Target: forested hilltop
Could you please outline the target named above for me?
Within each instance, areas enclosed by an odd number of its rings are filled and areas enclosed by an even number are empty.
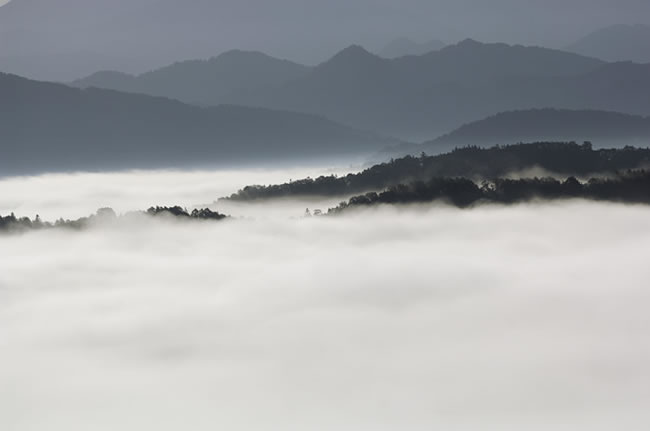
[[[336,214],[348,209],[379,204],[399,204],[424,203],[438,201],[461,208],[465,208],[482,203],[512,204],[534,200],[583,199],[624,203],[635,203],[650,204],[650,171],[641,170],[624,172],[613,178],[593,178],[582,183],[573,176],[563,181],[552,178],[512,179],[498,179],[491,181],[485,181],[480,185],[466,178],[434,178],[426,182],[421,181],[392,186],[380,193],[372,192],[356,196],[334,208],[329,210],[328,214]]]
[[[650,141],[650,117],[632,115],[614,112],[591,110],[573,110],[544,108],[503,112],[484,119],[466,124],[448,134],[422,144],[419,149],[412,148],[411,154],[416,154],[422,151],[433,154],[437,154],[462,146],[490,147],[496,145],[518,142],[569,141],[588,140],[598,144],[598,148],[621,148],[627,145],[647,145]]]
[[[229,218],[226,215],[206,209],[195,209],[190,212],[186,209],[179,206],[169,207],[156,206],[150,208],[146,211],[142,211],[132,212],[119,216],[110,208],[102,208],[98,210],[96,214],[74,220],[65,220],[61,218],[53,223],[44,221],[37,215],[33,220],[28,217],[16,217],[13,213],[8,216],[4,216],[0,215],[0,232],[23,232],[32,230],[36,230],[58,228],[64,228],[76,230],[84,229],[94,225],[114,223],[120,221],[157,217],[166,217],[181,220],[210,220],[217,221]]]
[[[374,166],[359,173],[340,177],[334,176],[322,176],[316,179],[308,178],[277,185],[262,186],[254,185],[246,187],[228,198],[237,201],[243,201],[287,197],[316,196],[342,196],[383,190],[391,186],[419,181],[427,181],[436,177],[463,177],[476,180],[497,178],[516,172],[537,168],[563,176],[586,176],[600,174],[612,174],[618,171],[637,169],[650,165],[650,149],[627,147],[620,149],[606,149],[594,150],[590,143],[578,144],[574,142],[540,142],[529,144],[519,144],[487,148],[471,147],[456,149],[446,154],[431,156],[423,154],[419,157],[409,156]]]

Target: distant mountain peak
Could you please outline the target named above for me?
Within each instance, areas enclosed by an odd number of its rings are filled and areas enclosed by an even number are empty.
[[[444,50],[453,51],[465,51],[486,49],[493,49],[497,48],[501,49],[516,48],[530,48],[530,47],[519,45],[513,45],[505,43],[498,42],[498,43],[493,42],[489,43],[478,41],[472,38],[468,38],[459,42],[454,45],[447,46]]]
[[[74,87],[95,87],[176,99],[188,103],[203,105],[216,105],[226,102],[232,102],[231,97],[236,98],[236,94],[277,87],[302,76],[310,71],[309,67],[288,61],[274,58],[257,51],[231,50],[209,59],[189,60],[179,62],[136,76],[125,75],[112,72],[102,72],[73,82]]]
[[[111,88],[115,89],[120,88],[125,89],[129,89],[128,86],[132,84],[135,79],[136,81],[136,76],[119,71],[109,70],[103,70],[94,73],[86,77],[71,82],[72,86],[83,88],[93,87],[104,88]]]
[[[594,66],[603,64],[604,62],[592,56],[588,56],[577,54],[573,52],[565,51],[549,48],[516,44],[510,44],[498,42],[492,42],[488,43],[477,41],[473,39],[466,39],[455,44],[445,47],[439,52],[453,56],[459,56],[471,58],[479,54],[487,60],[497,62],[505,61],[508,59],[522,63],[531,62],[539,63],[540,70],[546,61],[566,61],[570,58],[590,64]]]
[[[453,53],[468,53],[485,50],[498,46],[503,47],[510,47],[510,45],[503,44],[489,43],[484,43],[471,38],[467,38],[454,44],[444,47],[440,52]]]
[[[423,43],[419,43],[407,37],[400,37],[388,43],[379,53],[381,57],[389,59],[399,58],[399,57],[416,55],[417,56],[440,50],[446,46],[444,42],[434,39]]]
[[[383,59],[374,54],[371,53],[361,46],[354,44],[356,45],[351,45],[337,53],[329,60],[319,66],[320,68],[327,67],[352,65],[354,66],[367,65],[371,65],[379,63],[383,61]]]
[[[645,63],[650,61],[650,26],[643,24],[617,24],[597,30],[583,37],[574,43],[567,47],[567,50],[589,56],[600,58],[607,61],[631,61]]]
[[[478,46],[484,46],[485,44],[474,39],[470,38],[466,38],[455,45],[458,47]]]
[[[377,57],[371,53],[362,46],[357,44],[353,44],[345,48],[335,55],[333,58],[352,58],[360,56],[373,57]]]
[[[223,52],[212,59],[222,59],[239,58],[246,57],[267,58],[272,58],[265,53],[258,51],[237,49],[233,49]]]
[[[134,76],[132,75],[124,72],[112,70],[104,70],[96,72],[89,76],[89,78],[96,77],[114,77],[127,78],[131,78]]]

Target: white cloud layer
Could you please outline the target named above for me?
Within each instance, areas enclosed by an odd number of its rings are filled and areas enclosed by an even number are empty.
[[[52,231],[0,237],[0,429],[13,431],[130,430],[451,430],[646,430],[650,428],[650,303],[648,253],[650,246],[650,210],[646,207],[575,202],[558,204],[483,208],[465,211],[435,207],[368,210],[338,218],[233,220],[227,222],[186,224],[159,222],[144,226],[111,226],[75,233]]]
[[[301,215],[305,208],[302,202],[284,202],[283,206],[234,205],[223,202],[214,205],[215,200],[227,196],[248,185],[258,184],[262,185],[277,184],[313,176],[338,174],[342,175],[355,171],[356,167],[316,167],[312,166],[287,169],[264,169],[201,171],[129,171],[118,173],[70,173],[33,176],[0,178],[0,215],[6,215],[13,211],[18,216],[26,216],[33,218],[38,214],[44,220],[53,221],[60,217],[74,219],[89,215],[102,207],[111,207],[119,213],[146,209],[154,205],[168,206],[179,205],[187,207],[209,206],[235,216],[274,216]],[[304,203],[316,207],[338,204],[341,199],[312,200]]]

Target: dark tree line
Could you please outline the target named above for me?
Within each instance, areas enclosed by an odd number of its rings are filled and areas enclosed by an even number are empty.
[[[195,209],[190,212],[180,206],[168,207],[163,207],[157,206],[149,208],[146,212],[141,211],[128,213],[122,216],[118,216],[111,208],[103,208],[98,210],[96,214],[74,220],[68,220],[60,219],[54,222],[48,222],[42,221],[38,215],[33,220],[28,217],[16,217],[13,213],[8,216],[4,216],[0,215],[0,231],[8,231],[15,232],[44,229],[61,228],[80,230],[87,228],[92,225],[97,223],[119,221],[117,220],[131,218],[139,215],[149,217],[153,217],[166,216],[179,219],[196,220],[222,220],[229,217],[206,208],[207,209]]]
[[[580,182],[574,176],[562,181],[552,178],[512,179],[498,179],[491,181],[484,181],[480,185],[469,179],[463,178],[434,178],[426,182],[419,181],[391,186],[381,193],[371,192],[353,197],[348,201],[329,211],[329,214],[341,212],[349,208],[379,204],[402,204],[441,201],[463,209],[481,203],[492,203],[511,204],[538,199],[548,200],[576,198],[603,201],[650,204],[650,170],[626,171],[612,178],[593,178],[585,182]]]
[[[519,144],[489,148],[469,147],[457,149],[449,153],[435,156],[428,156],[423,154],[419,157],[410,156],[373,166],[357,174],[350,174],[342,177],[332,176],[322,176],[316,179],[308,178],[278,185],[260,186],[248,186],[229,197],[230,200],[244,201],[295,196],[342,196],[382,190],[395,185],[419,181],[426,182],[435,177],[462,177],[474,179],[488,179],[502,177],[510,173],[537,167],[564,176],[583,176],[614,173],[618,171],[637,169],[650,165],[650,149],[625,148],[594,150],[589,142],[580,145],[574,142],[540,142],[528,144]]]
[[[179,218],[205,220],[221,220],[227,218],[228,216],[210,210],[206,208],[202,209],[195,209],[190,212],[180,206],[166,207],[155,206],[157,207],[152,207],[147,210],[147,214],[154,216],[167,215]]]

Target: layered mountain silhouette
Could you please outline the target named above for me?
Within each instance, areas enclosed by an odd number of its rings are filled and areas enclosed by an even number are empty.
[[[82,0],[16,0],[0,8],[0,70],[36,79],[66,82],[86,76],[99,70],[117,70],[130,73],[141,73],[179,60],[205,58],[228,48],[230,43],[238,43],[237,47],[247,47],[245,33],[251,34],[250,30],[243,30],[242,19],[242,14],[257,13],[251,3],[238,0],[207,1],[202,0]]]
[[[236,101],[238,94],[275,88],[301,77],[308,73],[311,68],[288,61],[276,59],[261,53],[233,50],[210,59],[179,62],[169,66],[136,76],[113,71],[103,71],[73,82],[72,85],[83,88],[94,87],[173,98],[184,102],[206,105],[216,105],[229,101]]]
[[[650,147],[650,117],[637,116],[605,111],[579,110],[535,109],[501,113],[476,122],[469,123],[450,133],[411,149],[432,154],[448,151],[456,147],[474,146],[485,147],[512,144],[519,142],[562,141],[592,141],[596,146],[619,148],[629,145],[633,146]]]
[[[409,55],[423,55],[430,52],[437,51],[445,47],[445,43],[439,40],[432,40],[427,42],[421,43],[416,42],[408,38],[399,38],[390,42],[378,53],[380,57],[391,59],[397,58]]]
[[[230,106],[203,108],[168,99],[92,88],[84,90],[57,84],[34,81],[12,75],[0,74],[0,143],[2,150],[0,161],[0,175],[33,173],[46,171],[176,167],[207,167],[222,164],[279,161],[315,157],[331,157],[366,153],[384,146],[391,141],[341,125],[317,116],[265,109]]]
[[[584,37],[567,47],[568,51],[575,52],[583,55],[595,57],[614,62],[619,61],[630,61],[642,63],[646,63],[650,62],[650,26],[641,24],[633,25],[625,25],[621,24],[612,26],[598,30]]]
[[[366,129],[412,141],[423,141],[455,129],[464,124],[499,112],[547,107],[612,111],[636,115],[650,115],[650,64],[612,63],[571,53],[543,48],[482,43],[471,40],[465,41],[424,55],[384,59],[356,45],[346,48],[324,63],[312,68],[271,58],[258,53],[233,52],[209,61],[181,63],[135,78],[113,73],[105,73],[80,81],[77,85],[101,87],[177,98],[185,102],[203,105],[232,104],[302,112],[323,116],[359,129]]]
[[[409,56],[391,60],[379,58],[357,45],[347,48],[303,77],[277,89],[237,102],[257,106],[272,107],[320,114],[357,127],[372,129],[411,140],[423,140],[433,135],[438,135],[472,120],[506,110],[550,106],[583,108],[583,103],[608,106],[608,92],[619,89],[579,84],[577,88],[573,80],[597,71],[606,64],[600,60],[543,48],[480,43],[472,40],[465,41],[422,56]],[[592,97],[592,90],[600,94],[592,101],[586,99]]]

